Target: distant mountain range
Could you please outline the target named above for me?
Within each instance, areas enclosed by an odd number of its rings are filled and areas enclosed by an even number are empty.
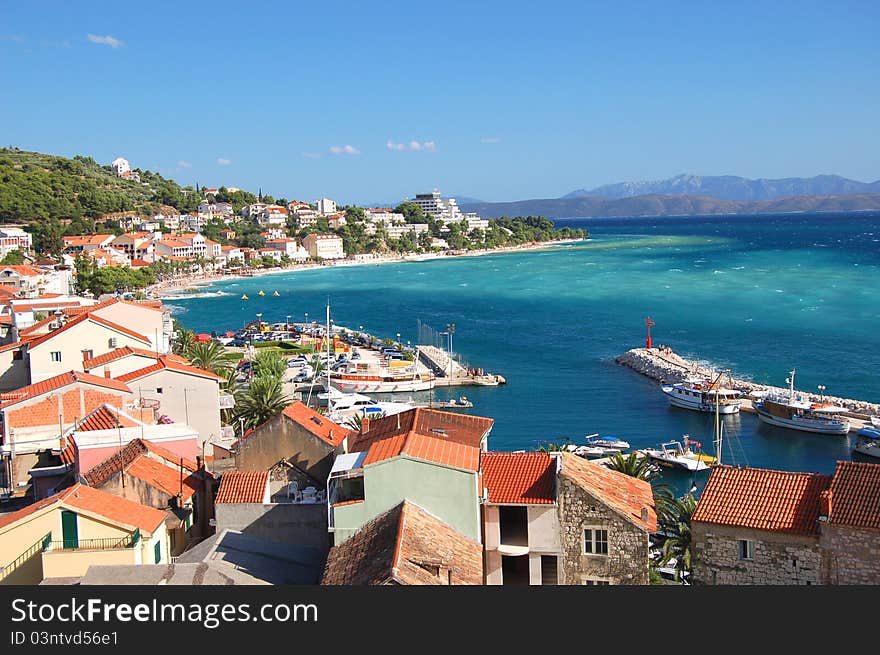
[[[880,193],[873,194],[796,196],[757,201],[745,201],[729,200],[702,195],[663,195],[653,194],[622,198],[583,197],[527,200],[511,202],[462,204],[462,211],[475,212],[486,218],[504,216],[539,215],[551,218],[707,215],[712,214],[766,214],[797,212],[821,212],[880,211]]]
[[[868,183],[861,182],[834,175],[821,175],[810,178],[752,179],[735,176],[702,176],[683,174],[665,180],[651,181],[623,182],[601,186],[591,190],[579,189],[564,195],[562,199],[589,197],[612,198],[629,198],[648,195],[689,195],[708,196],[720,199],[742,201],[756,201],[795,196],[814,196],[847,195],[880,193],[880,180]]]

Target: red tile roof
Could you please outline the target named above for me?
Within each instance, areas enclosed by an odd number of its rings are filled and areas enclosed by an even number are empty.
[[[115,236],[111,234],[95,234],[91,235],[84,235],[68,236],[62,237],[64,242],[65,246],[96,245],[101,245],[105,241],[112,240]]]
[[[115,523],[140,529],[152,534],[158,529],[162,528],[167,517],[166,512],[92,488],[82,484],[78,484],[70,488],[70,493],[63,499],[63,504],[74,509],[79,509],[105,518]]]
[[[294,422],[323,441],[335,447],[339,445],[352,431],[335,423],[326,417],[318,413],[299,401],[295,401],[282,410],[282,415]]]
[[[263,503],[268,483],[268,471],[244,470],[240,471],[228,471],[221,476],[221,482],[214,504],[227,503]]]
[[[692,517],[692,521],[808,535],[818,535],[819,498],[822,492],[830,487],[831,476],[814,473],[804,473],[748,468],[738,468],[724,465],[714,467]]]
[[[141,456],[134,460],[130,466],[126,469],[126,473],[139,479],[147,484],[164,492],[171,496],[175,496],[180,492],[182,501],[187,502],[201,487],[202,483],[197,476],[191,473],[184,474],[181,482],[181,473],[179,468],[175,468],[145,456]]]
[[[488,488],[488,502],[500,504],[553,504],[555,500],[556,459],[547,453],[535,452],[514,453],[488,452],[481,455],[481,465],[483,476],[483,487]]]
[[[14,296],[18,294],[19,290],[7,285],[0,285],[0,295],[9,295]]]
[[[363,526],[343,543],[330,549],[321,582],[322,585],[373,585],[393,583],[404,585],[481,585],[483,581],[482,546],[433,516],[414,503],[404,502],[378,516]]]
[[[90,369],[133,355],[137,355],[155,360],[159,355],[154,351],[124,346],[124,347],[115,349],[101,355],[83,361],[83,368]]]
[[[167,516],[166,512],[153,508],[78,483],[60,492],[15,512],[0,515],[0,529],[7,527],[41,510],[57,505],[101,517],[112,523],[132,530],[138,528],[151,534],[163,525]]]
[[[0,267],[0,272],[7,270],[11,270],[22,276],[27,277],[38,276],[44,272],[39,269],[29,265],[4,265]]]
[[[130,388],[122,382],[77,371],[70,371],[24,387],[12,392],[0,394],[0,408],[5,408],[13,404],[56,390],[65,386],[79,382],[130,393]]]
[[[194,367],[182,362],[180,357],[172,356],[165,356],[163,355],[158,357],[156,363],[140,369],[118,376],[116,379],[123,382],[130,382],[163,370],[169,370],[182,373],[215,380],[219,382],[226,382],[225,378],[205,370]]]
[[[449,466],[474,471],[479,470],[480,450],[481,441],[494,423],[493,419],[422,408],[416,408],[402,413],[374,420],[367,420],[362,423],[362,432],[353,434],[349,444],[349,452],[369,451],[363,465],[367,465],[405,454],[411,457]]]
[[[633,523],[650,532],[657,531],[657,519],[652,488],[650,483],[607,468],[570,453],[562,453],[559,476],[570,481]]]
[[[111,429],[118,427],[117,422],[122,427],[136,427],[142,424],[126,414],[107,404],[103,404],[86,416],[81,423],[77,425],[76,431],[81,432]]]
[[[880,464],[839,461],[827,495],[830,505],[829,524],[880,529]]]
[[[81,323],[89,320],[108,328],[122,333],[149,345],[151,343],[148,338],[125,327],[94,314],[94,309],[81,314],[75,318],[70,319],[64,326],[39,337],[31,342],[30,348],[34,348]]]
[[[124,469],[142,457],[146,457],[148,453],[154,455],[165,462],[164,466],[169,467],[178,473],[181,462],[188,475],[198,470],[195,463],[147,440],[136,438],[114,453],[85,472],[82,476],[90,486],[99,486],[114,474]]]

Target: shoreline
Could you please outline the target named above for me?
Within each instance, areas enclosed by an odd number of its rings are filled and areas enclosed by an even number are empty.
[[[495,254],[507,254],[519,252],[540,250],[566,244],[582,242],[589,239],[560,239],[546,242],[532,242],[515,246],[509,246],[493,249],[481,249],[470,251],[448,251],[441,253],[390,255],[381,255],[373,259],[363,260],[332,260],[329,264],[307,263],[284,268],[256,269],[246,275],[227,273],[214,274],[208,273],[191,275],[157,282],[144,290],[148,297],[155,299],[183,299],[187,297],[176,292],[209,287],[217,282],[238,280],[283,273],[291,273],[308,270],[338,267],[348,267],[397,263],[432,261],[463,257],[474,257]]]

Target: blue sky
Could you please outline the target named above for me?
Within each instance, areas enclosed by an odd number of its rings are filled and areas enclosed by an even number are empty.
[[[559,196],[574,189],[627,180],[658,179],[681,173],[778,177],[834,173],[865,181],[880,178],[880,90],[877,67],[880,56],[880,2],[442,2],[315,3],[293,2],[37,2],[0,1],[0,144],[70,156],[86,153],[105,165],[117,156],[187,184],[236,186],[311,201],[323,195],[345,202],[395,201],[436,187],[445,193],[497,201]]]

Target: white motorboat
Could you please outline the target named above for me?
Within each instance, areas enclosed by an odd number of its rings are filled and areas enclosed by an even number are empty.
[[[725,415],[734,414],[740,411],[739,391],[732,389],[723,388],[716,382],[702,378],[689,378],[682,382],[670,385],[662,385],[661,389],[673,405],[687,409],[704,412],[717,412]]]
[[[880,429],[870,428],[866,427],[859,430],[856,434],[856,443],[852,451],[871,457],[880,458]]]
[[[874,428],[879,429],[880,429],[880,416],[871,416],[870,419],[871,424]]]
[[[671,441],[660,444],[657,448],[648,448],[641,451],[648,457],[658,462],[661,466],[682,468],[689,471],[701,471],[707,469],[716,462],[716,458],[693,450],[689,445],[696,444],[699,448],[699,443],[689,439],[688,435],[684,435],[682,442]]]
[[[381,416],[388,416],[403,412],[417,406],[411,402],[395,402],[377,401],[365,395],[354,393],[344,393],[334,389],[330,396],[330,417],[334,420],[356,415],[367,418]]]
[[[585,439],[588,446],[600,447],[619,452],[630,448],[630,444],[628,442],[609,435],[601,436],[598,434],[594,434],[586,437]]]
[[[768,394],[758,401],[753,406],[760,420],[768,424],[806,432],[839,435],[849,434],[851,422],[840,415],[847,409],[830,403],[819,403],[811,402],[808,397],[794,392],[795,371],[793,368],[787,381],[790,385],[788,394]]]

